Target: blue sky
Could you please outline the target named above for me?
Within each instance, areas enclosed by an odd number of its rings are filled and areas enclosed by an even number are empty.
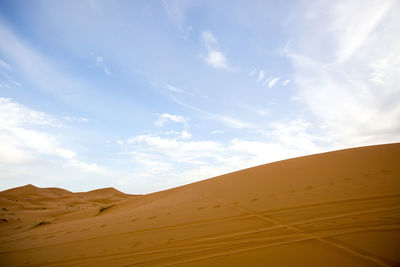
[[[83,191],[110,186],[129,193],[142,194],[170,188],[233,171],[283,159],[343,148],[400,141],[400,37],[399,1],[167,1],[34,1],[2,0],[0,7],[0,190],[31,183],[43,187],[56,186],[75,191]]]

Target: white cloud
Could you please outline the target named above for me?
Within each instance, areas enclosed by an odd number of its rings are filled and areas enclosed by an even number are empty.
[[[209,50],[207,55],[204,58],[207,62],[209,64],[215,68],[227,68],[227,62],[225,56],[219,51],[213,50]]]
[[[328,30],[331,31],[338,43],[337,52],[338,61],[342,62],[353,55],[367,40],[369,36],[378,25],[392,6],[394,2],[390,0],[374,0],[364,1],[358,0],[360,1],[338,1],[333,7],[332,11],[333,19]]]
[[[171,95],[170,94],[170,98],[176,103],[180,105],[193,110],[201,114],[207,118],[212,120],[216,120],[221,122],[227,126],[231,127],[232,128],[253,128],[254,126],[250,123],[244,122],[238,119],[234,118],[233,117],[219,114],[208,112],[193,106],[186,103],[185,103],[176,97]]]
[[[260,70],[259,73],[257,80],[259,82],[263,80],[265,75],[264,70]]]
[[[193,30],[193,26],[189,25],[185,25],[185,11],[186,7],[185,2],[184,2],[177,0],[162,0],[163,6],[171,20],[176,24],[180,32],[180,37],[185,40],[189,39],[190,34]]]
[[[229,126],[232,128],[238,128],[236,129],[243,128],[249,128],[254,127],[249,123],[247,123],[237,119],[233,118],[229,116],[221,115],[216,115],[216,113],[213,117],[224,123],[224,124]]]
[[[10,70],[11,68],[9,64],[4,61],[0,59],[0,67],[1,69]]]
[[[288,49],[288,56],[295,68],[295,82],[298,89],[298,97],[315,115],[324,125],[325,133],[337,147],[367,145],[400,141],[400,106],[396,102],[400,97],[400,37],[392,33],[400,30],[400,22],[398,15],[400,4],[395,1],[335,1],[324,7],[329,13],[317,18],[305,25],[313,35],[320,32],[324,39],[317,42],[306,42],[313,47],[299,46],[295,49]],[[322,57],[320,50],[335,56],[330,58]],[[318,7],[311,4],[308,8],[318,14]],[[325,44],[329,42],[333,43],[328,52]],[[302,35],[302,39],[307,40],[313,36]]]
[[[181,93],[185,92],[183,90],[169,84],[165,84],[165,88],[170,91],[175,92]]]
[[[9,88],[13,86],[21,86],[21,85],[14,77],[11,66],[6,62],[5,61],[0,59],[0,88]]]
[[[29,125],[47,125],[55,127],[59,127],[63,125],[61,125],[51,116],[42,112],[32,110],[18,103],[13,101],[9,98],[0,98],[0,127],[3,129],[11,129],[20,125],[28,124]]]
[[[323,142],[328,143],[328,138],[318,136],[318,135],[309,133],[313,126],[311,123],[301,118],[298,118],[288,122],[275,122],[270,124],[270,129],[267,133],[267,135],[278,141],[276,142],[284,145],[296,151],[308,152],[306,153],[316,153],[325,150],[325,151],[329,149],[329,146],[323,145],[322,144],[316,145],[317,142]]]
[[[202,37],[204,42],[206,46],[216,46],[218,47],[219,45],[217,40],[212,33],[213,32],[208,31],[204,31],[202,34]]]
[[[85,123],[89,121],[89,119],[87,118],[82,117],[80,118],[72,117],[68,116],[64,116],[63,119],[68,122],[81,122]]]
[[[225,56],[220,50],[219,45],[219,43],[212,33],[212,32],[208,31],[204,31],[202,34],[202,40],[205,47],[207,51],[207,55],[202,55],[202,58],[210,65],[215,68],[220,69],[229,69],[226,57]]]
[[[83,88],[88,88],[82,82],[67,75],[59,71],[57,65],[53,63],[34,49],[27,43],[17,35],[14,32],[4,19],[0,17],[0,44],[0,51],[7,58],[8,62],[15,70],[19,75],[24,77],[41,89],[52,93],[62,98],[68,99],[63,92],[68,91],[69,93],[78,91]]]
[[[107,74],[109,77],[111,74],[111,72],[106,64],[105,65],[104,58],[100,56],[97,56],[96,59],[96,66],[102,69],[106,75]]]
[[[210,132],[212,133],[210,134],[221,134],[225,132],[226,131],[220,130],[214,130]]]
[[[188,121],[189,120],[184,117],[179,115],[175,115],[166,113],[160,114],[156,122],[155,123],[156,125],[161,127],[162,126],[166,123],[170,121],[178,123],[182,123],[186,124]]]
[[[30,109],[19,103],[13,101],[9,98],[0,98],[0,163],[9,163],[22,164],[41,159],[44,160],[43,156],[51,156],[66,160],[66,162],[76,167],[86,170],[94,171],[96,165],[87,163],[79,160],[77,153],[62,146],[55,136],[47,131],[45,127],[58,128],[63,126],[57,120],[48,114]],[[97,170],[101,169],[99,166]]]
[[[71,159],[69,162],[70,165],[74,167],[90,173],[104,173],[105,170],[97,165],[93,163],[89,163],[82,161],[77,160],[75,159]]]
[[[154,81],[150,83],[152,84],[151,85],[156,88],[162,88],[174,93],[184,93],[186,92],[182,89],[168,83],[161,81]]]
[[[192,137],[192,133],[191,135],[190,133],[186,131],[182,131],[180,137],[183,139],[189,139]]]
[[[267,83],[266,84],[268,88],[271,88],[275,86],[275,84],[281,79],[278,77],[274,77],[276,78],[269,79]]]
[[[224,143],[220,141],[210,140],[195,140],[183,138],[184,132],[179,136],[173,137],[168,134],[160,135],[148,134],[135,136],[125,141],[125,145],[134,162],[141,166],[139,171],[134,172],[135,177],[139,176],[146,179],[154,179],[164,178],[156,181],[161,189],[172,187],[233,171],[283,159],[312,153],[321,152],[321,147],[314,144],[320,139],[308,133],[312,128],[311,124],[301,119],[297,119],[286,123],[274,123],[270,125],[264,135],[256,141],[236,138]]]
[[[143,158],[151,158],[158,162],[159,161],[169,162],[170,161],[194,164],[204,164],[203,158],[209,158],[214,153],[222,149],[219,143],[212,141],[181,141],[177,138],[164,138],[159,136],[155,136],[148,134],[150,135],[141,135],[133,137],[127,140],[127,144],[133,147],[132,153]]]
[[[290,80],[288,79],[282,82],[282,86],[285,86],[290,83]]]

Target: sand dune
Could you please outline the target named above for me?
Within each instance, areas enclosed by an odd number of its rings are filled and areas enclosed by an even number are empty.
[[[101,189],[85,193],[73,193],[59,188],[39,188],[29,185],[0,192],[0,266],[7,266],[198,266],[400,266],[400,143],[343,150],[276,162],[228,174],[180,187],[151,194],[138,196],[124,194],[112,188]]]

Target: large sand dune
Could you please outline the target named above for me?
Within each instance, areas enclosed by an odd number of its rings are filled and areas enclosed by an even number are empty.
[[[73,193],[59,188],[39,188],[29,185],[0,192],[0,266],[165,266],[170,265],[187,266],[400,266],[400,144],[390,144],[337,151],[281,161],[236,172],[180,187],[147,195],[128,195],[111,188],[97,190],[85,193]]]

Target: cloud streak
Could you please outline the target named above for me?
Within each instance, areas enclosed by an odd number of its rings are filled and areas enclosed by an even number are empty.
[[[96,66],[102,69],[106,75],[111,76],[111,72],[106,64],[105,65],[104,58],[100,56],[97,56],[96,59]]]
[[[371,1],[367,3],[354,1],[343,1],[336,5],[324,7],[329,11],[329,16],[317,17],[307,25],[312,33],[324,30],[318,27],[323,21],[327,23],[326,27],[331,30],[329,35],[324,35],[327,40],[312,43],[314,47],[306,48],[289,49],[288,56],[295,69],[295,83],[298,88],[298,95],[301,102],[305,104],[324,125],[323,130],[336,148],[392,142],[398,142],[400,138],[399,134],[400,106],[393,103],[395,99],[400,99],[400,90],[398,86],[400,82],[400,37],[391,33],[400,27],[400,22],[395,14],[400,10],[399,4],[392,1]],[[336,40],[337,45],[330,49],[334,57],[329,60],[316,52],[324,49],[323,45],[328,40]],[[317,6],[311,5],[307,8],[315,14],[319,14]],[[313,37],[305,35],[305,39]]]
[[[0,16],[0,41],[0,52],[2,52],[7,61],[7,63],[11,65],[16,73],[36,85],[39,89],[63,99],[67,99],[67,95],[66,92],[80,92],[87,88],[83,82],[61,71],[60,70],[59,66],[44,56],[27,42],[16,34],[11,26]]]
[[[160,115],[159,116],[155,123],[156,125],[157,126],[162,127],[160,126],[164,126],[165,123],[169,122],[169,121],[178,123],[182,123],[186,125],[188,121],[189,120],[182,116],[165,113],[164,113]]]
[[[206,111],[186,103],[185,103],[176,97],[172,95],[170,95],[170,99],[176,103],[177,104],[195,111],[204,116],[208,119],[215,120],[221,122],[227,126],[237,129],[244,128],[253,128],[254,126],[250,123],[245,122],[241,120],[234,118],[233,117],[219,114]]]
[[[54,135],[45,130],[46,127],[56,128],[65,127],[53,117],[45,113],[30,109],[16,102],[9,98],[0,98],[0,163],[9,163],[22,164],[40,160],[45,160],[44,156],[51,156],[65,160],[70,165],[85,171],[94,172],[98,172],[102,169],[94,164],[87,163],[78,159],[77,153],[70,149],[63,147]]]
[[[211,31],[204,31],[202,34],[202,41],[207,51],[206,55],[202,55],[202,57],[208,64],[217,69],[229,69],[226,57],[225,56],[220,50],[219,45],[220,47],[219,43]]]

